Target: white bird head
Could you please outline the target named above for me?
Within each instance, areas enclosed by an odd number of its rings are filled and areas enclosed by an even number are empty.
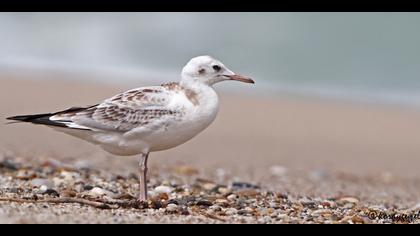
[[[255,83],[252,79],[235,73],[228,69],[224,64],[217,60],[209,56],[199,56],[191,59],[185,66],[182,71],[182,81],[189,83],[197,82],[206,84],[210,86],[216,83],[227,80],[234,80],[246,83]]]

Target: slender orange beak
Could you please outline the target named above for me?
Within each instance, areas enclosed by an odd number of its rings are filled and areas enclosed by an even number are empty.
[[[255,82],[251,79],[247,77],[240,75],[236,75],[237,74],[233,75],[226,75],[230,80],[234,80],[246,83],[249,83],[254,84]]]

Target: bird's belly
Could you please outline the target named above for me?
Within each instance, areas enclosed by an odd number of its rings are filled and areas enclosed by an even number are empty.
[[[184,122],[176,123],[172,124],[165,128],[163,128],[158,131],[151,134],[144,139],[146,142],[150,144],[150,151],[157,151],[169,149],[175,147],[184,143],[193,138],[207,127],[209,126],[212,120],[208,119],[208,120],[196,122]]]
[[[184,143],[191,139],[211,124],[215,117],[211,115],[199,118],[193,117],[193,118],[180,121],[178,120],[156,126],[148,132],[131,133],[131,134],[127,136],[122,133],[96,133],[92,135],[92,142],[99,145],[106,151],[116,155],[125,156],[135,155],[149,151],[157,151],[169,149],[175,147]]]

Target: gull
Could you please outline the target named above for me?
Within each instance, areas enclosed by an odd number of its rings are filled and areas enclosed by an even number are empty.
[[[147,190],[147,165],[149,153],[169,149],[184,143],[191,139],[206,128],[215,120],[219,107],[218,96],[212,85],[220,82],[230,80],[248,83],[255,83],[250,78],[234,73],[219,61],[209,56],[198,56],[190,60],[182,70],[180,82],[171,82],[156,86],[140,87],[118,94],[95,105],[80,107],[73,107],[59,112],[31,115],[14,116],[7,119],[19,122],[29,122],[35,124],[45,125],[57,130],[97,145],[109,153],[120,156],[127,156],[140,155],[139,166],[139,172],[140,194],[138,200],[142,202],[146,201],[148,197]]]

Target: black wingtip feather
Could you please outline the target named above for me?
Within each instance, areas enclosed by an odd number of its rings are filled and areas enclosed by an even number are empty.
[[[77,112],[81,111],[97,106],[98,104],[86,107],[74,107],[61,111],[53,113],[49,113],[30,115],[26,115],[14,116],[6,118],[7,120],[11,120],[18,121],[13,123],[25,122],[29,122],[35,124],[49,125],[50,126],[64,127],[69,128],[63,123],[62,123],[55,121],[51,121],[49,118],[52,116],[59,114],[64,114],[70,112]]]
[[[48,117],[52,115],[53,114],[39,114],[35,115],[26,115],[14,116],[6,118],[8,120],[12,120],[26,122],[30,122],[36,119],[38,119],[44,117]]]
[[[49,113],[45,114],[27,115],[16,116],[5,118],[8,120],[12,120],[20,122],[29,122],[35,124],[41,124],[46,125],[64,127],[68,127],[64,124],[60,123],[49,120],[49,116],[50,117],[55,114]]]

